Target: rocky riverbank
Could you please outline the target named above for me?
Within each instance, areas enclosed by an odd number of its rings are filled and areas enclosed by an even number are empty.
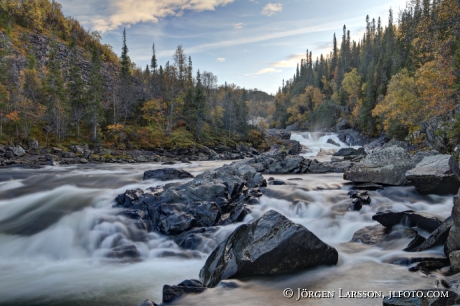
[[[96,163],[145,163],[149,162],[174,163],[188,163],[192,161],[225,160],[235,160],[253,157],[267,151],[278,151],[285,152],[290,155],[296,155],[300,153],[301,147],[298,141],[290,140],[291,133],[284,130],[270,129],[266,133],[267,148],[258,150],[245,144],[241,143],[232,146],[228,146],[222,143],[216,146],[205,146],[203,145],[191,148],[184,148],[173,150],[158,149],[153,151],[139,150],[119,150],[101,147],[102,146],[73,145],[66,147],[43,147],[35,140],[31,140],[26,144],[4,145],[0,145],[0,167],[16,166],[31,167]]]

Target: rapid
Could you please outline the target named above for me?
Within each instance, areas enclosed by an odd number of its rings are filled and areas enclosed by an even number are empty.
[[[146,298],[161,304],[163,284],[175,285],[186,279],[196,278],[212,250],[229,235],[239,224],[223,226],[197,251],[179,249],[171,237],[139,230],[131,220],[121,214],[121,210],[113,207],[115,197],[129,189],[145,188],[165,184],[159,181],[142,181],[143,171],[173,166],[196,175],[219,167],[230,161],[209,161],[169,166],[157,164],[111,164],[47,167],[42,169],[5,168],[0,170],[0,305],[136,305]],[[244,223],[256,219],[269,209],[277,210],[293,221],[305,226],[322,240],[339,250],[339,263],[333,267],[323,267],[286,275],[233,280],[239,287],[231,289],[220,286],[198,295],[189,295],[176,301],[171,305],[292,305],[298,303],[313,305],[382,305],[382,298],[362,299],[339,298],[339,290],[346,292],[351,290],[380,291],[387,295],[389,290],[433,288],[441,273],[408,272],[408,267],[391,264],[402,257],[443,256],[442,247],[418,253],[409,253],[402,251],[411,239],[392,241],[378,247],[349,242],[356,231],[364,227],[378,224],[370,218],[378,211],[389,209],[396,211],[409,210],[428,212],[444,219],[450,215],[452,207],[452,196],[419,195],[413,187],[391,187],[369,192],[372,202],[358,211],[350,211],[348,207],[351,201],[346,191],[352,186],[342,179],[342,174],[265,175],[289,182],[289,185],[264,187],[260,205],[252,206],[252,213],[245,218]],[[333,134],[300,133],[293,133],[292,138],[309,148],[304,155],[310,158],[322,149],[338,148],[326,142],[330,138],[342,146],[346,146]],[[282,297],[285,288],[329,291],[337,292],[335,298],[294,300]],[[134,244],[142,255],[139,261],[131,261],[106,257],[112,247],[127,244]],[[425,238],[428,233],[418,230]]]

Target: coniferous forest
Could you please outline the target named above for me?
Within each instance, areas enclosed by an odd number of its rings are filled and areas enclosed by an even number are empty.
[[[276,96],[275,106],[272,110],[272,126],[283,127],[294,124],[307,129],[327,129],[333,127],[340,118],[346,119],[350,126],[370,136],[377,136],[384,130],[389,138],[408,139],[415,141],[424,122],[436,116],[445,116],[453,113],[455,118],[455,107],[459,104],[460,81],[460,3],[455,0],[413,0],[408,2],[406,8],[400,12],[389,11],[387,26],[382,26],[382,20],[366,16],[366,29],[360,41],[351,40],[349,31],[344,24],[342,38],[333,36],[333,47],[330,53],[314,58],[308,49],[305,58],[301,60],[292,79],[283,82]],[[458,118],[438,133],[445,133],[453,147],[460,137],[460,120]]]
[[[190,58],[180,44],[169,61],[161,66],[158,62],[153,41],[151,63],[144,68],[136,66],[129,57],[128,32],[123,30],[123,46],[119,57],[110,45],[102,44],[100,35],[97,31],[90,32],[82,27],[79,22],[71,17],[64,17],[61,5],[55,1],[41,0],[1,0],[0,5],[0,141],[4,143],[20,142],[35,138],[42,144],[58,146],[74,143],[90,143],[120,149],[146,149],[161,148],[172,149],[207,144],[246,142],[256,145],[261,143],[263,127],[248,125],[251,113],[254,117],[263,115],[274,97],[260,91],[241,88],[234,84],[218,85],[216,76],[211,72],[195,69]]]

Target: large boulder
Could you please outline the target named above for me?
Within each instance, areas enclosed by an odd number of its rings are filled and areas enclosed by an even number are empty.
[[[222,280],[226,279],[258,275],[268,275],[288,272],[315,267],[321,265],[336,265],[338,260],[338,254],[336,250],[323,242],[306,228],[294,223],[275,211],[269,211],[253,223],[240,226],[223,242],[211,253],[200,273],[200,278],[206,287],[214,287]]]
[[[183,170],[179,170],[172,168],[165,168],[163,169],[149,170],[144,172],[143,180],[151,179],[155,179],[163,181],[179,179],[190,178],[194,178],[194,176],[187,172]]]
[[[251,212],[249,204],[262,195],[258,187],[267,185],[265,179],[253,168],[244,164],[238,164],[238,166],[225,165],[220,168],[202,173],[190,182],[166,184],[165,186],[152,188],[145,190],[138,189],[134,190],[128,190],[116,198],[116,206],[143,212],[142,220],[146,221],[153,230],[169,235],[178,235],[197,227],[209,227],[243,221],[244,217]],[[132,214],[136,216],[140,214]]]
[[[450,155],[445,154],[443,155],[439,155],[424,157],[421,162],[416,165],[415,168],[406,172],[406,177],[416,188],[419,193],[424,194],[434,193],[435,194],[455,194],[458,190],[460,186],[460,172],[458,162]]]
[[[392,146],[367,155],[363,160],[349,169],[344,173],[344,179],[356,182],[370,182],[379,184],[396,185],[403,185],[407,183],[405,175],[408,170],[412,169],[414,165],[409,154],[402,148],[396,146]]]

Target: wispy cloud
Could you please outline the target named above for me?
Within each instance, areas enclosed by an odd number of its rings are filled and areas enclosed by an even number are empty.
[[[151,22],[156,23],[162,18],[169,16],[181,16],[185,10],[200,11],[215,10],[217,6],[222,6],[234,2],[234,0],[157,0],[153,1],[137,0],[85,0],[84,7],[86,8],[94,5],[93,9],[89,10],[85,10],[85,15],[82,19],[85,24],[103,33],[124,26],[129,26],[141,22]],[[62,4],[81,12],[80,1],[66,0],[60,0]]]
[[[233,25],[235,29],[241,29],[242,28],[244,24],[242,23],[237,23]]]
[[[256,77],[258,75],[266,74],[270,74],[279,73],[283,71],[271,67],[269,68],[265,68],[261,69],[255,73],[251,73],[245,74],[245,76],[252,77]]]
[[[264,68],[260,70],[255,74],[259,75],[264,74],[270,74],[282,72],[282,70],[278,70],[274,68]]]
[[[217,61],[220,62],[225,62],[226,60],[226,58],[217,58]]]
[[[271,64],[272,67],[281,68],[296,67],[297,63],[298,63],[302,60],[300,59],[306,58],[306,54],[298,53],[299,54],[290,55],[287,59],[272,63]]]
[[[209,50],[233,46],[240,45],[255,43],[269,40],[282,38],[292,36],[325,31],[330,30],[334,30],[343,26],[344,19],[336,22],[326,23],[321,24],[313,26],[300,28],[292,30],[276,32],[272,33],[259,35],[257,36],[253,35],[236,39],[226,40],[215,42],[202,44],[190,47],[186,47],[186,51],[190,54],[208,51]],[[163,50],[157,53],[158,56],[169,56],[174,53],[175,50]],[[349,20],[349,21],[357,19],[359,20],[361,18],[354,18]]]
[[[267,3],[263,9],[262,8],[261,14],[268,16],[271,16],[277,13],[282,11],[283,7],[284,6],[280,3]]]

